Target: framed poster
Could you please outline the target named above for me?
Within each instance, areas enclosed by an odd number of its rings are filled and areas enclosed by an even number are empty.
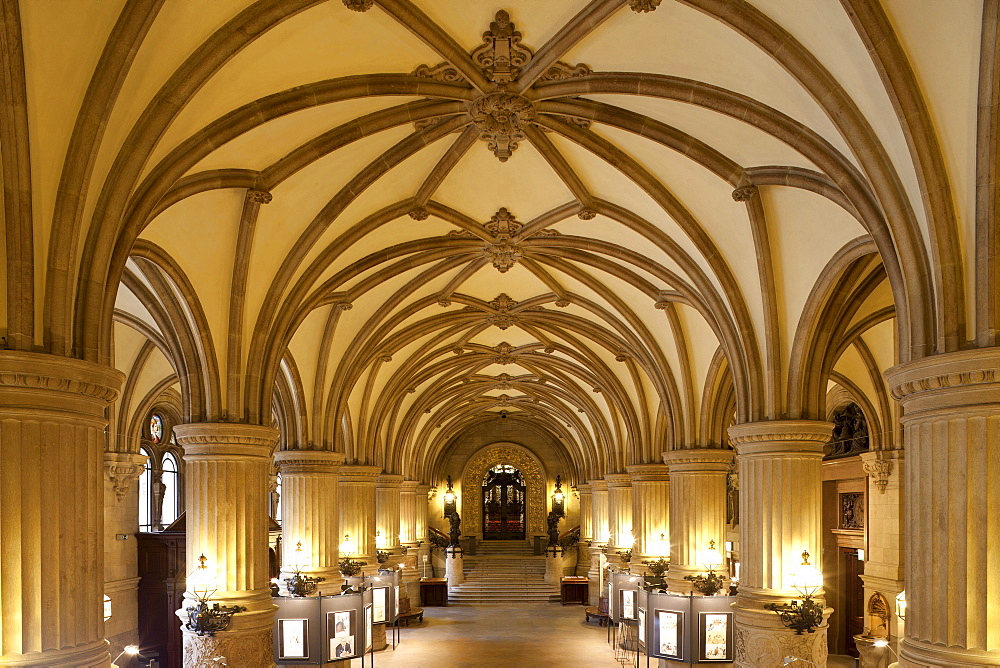
[[[327,635],[330,645],[330,657],[334,659],[356,656],[356,623],[354,610],[327,612]]]
[[[382,623],[387,621],[388,587],[378,587],[372,589],[373,597],[373,623]]]
[[[683,613],[674,611],[656,610],[654,621],[657,632],[656,637],[659,643],[658,654],[664,658],[682,659],[683,619]]]
[[[699,661],[733,661],[730,649],[732,644],[733,626],[732,613],[712,612],[701,612],[699,616],[699,638],[698,657]]]
[[[636,591],[628,589],[620,589],[621,597],[621,617],[624,619],[636,619],[636,605],[635,601]]]
[[[646,646],[645,611],[641,606],[638,610],[638,639],[640,646]]]
[[[296,659],[309,660],[308,633],[308,619],[279,619],[278,623],[279,629],[279,659]]]
[[[370,604],[365,606],[364,611],[365,622],[366,628],[365,649],[366,652],[372,649],[373,641],[373,606]]]
[[[399,587],[397,584],[394,588],[394,601],[395,613],[394,618],[398,619],[399,615],[399,604],[400,606],[399,597]]]

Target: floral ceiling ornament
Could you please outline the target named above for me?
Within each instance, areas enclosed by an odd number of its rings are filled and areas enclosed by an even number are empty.
[[[492,363],[505,365],[510,364],[515,362],[515,356],[513,353],[514,347],[510,344],[506,342],[502,342],[493,349],[497,354],[490,357]]]
[[[469,113],[475,126],[480,131],[480,139],[488,143],[488,147],[502,163],[507,161],[525,138],[524,130],[536,116],[535,108],[528,99],[520,95],[503,92],[498,92],[482,96],[474,100],[469,106]]]
[[[505,390],[509,390],[513,387],[511,381],[512,377],[509,374],[503,373],[495,377],[496,382],[493,387],[496,389]]]
[[[661,3],[661,0],[629,0],[629,5],[632,10],[638,13],[650,12],[655,10]]]
[[[522,249],[516,244],[512,243],[508,240],[504,240],[498,244],[494,244],[489,242],[484,243],[482,253],[485,258],[489,259],[494,267],[501,273],[506,273],[510,268],[514,266],[523,255]]]
[[[731,194],[735,202],[745,202],[750,200],[758,194],[758,188],[755,186],[746,186],[735,189]]]
[[[422,207],[417,207],[408,212],[408,214],[413,220],[418,221],[423,221],[427,219],[430,215],[427,209],[421,206]]]
[[[490,307],[494,309],[496,313],[489,315],[486,319],[487,323],[503,330],[518,322],[519,318],[515,315],[510,314],[510,310],[517,306],[518,302],[510,297],[506,293],[502,293],[490,302]]]
[[[343,4],[350,10],[358,12],[365,12],[372,8],[374,4],[374,0],[343,0]]]

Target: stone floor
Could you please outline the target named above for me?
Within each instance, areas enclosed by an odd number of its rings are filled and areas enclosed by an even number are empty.
[[[612,646],[607,641],[607,629],[584,622],[583,607],[578,605],[522,604],[512,606],[470,605],[425,608],[424,624],[401,628],[397,648],[374,653],[374,668],[569,668],[611,668],[617,665]],[[830,656],[829,667],[854,668],[854,659]],[[350,668],[360,668],[362,662],[355,658]],[[645,657],[640,656],[640,666],[646,666]],[[366,658],[365,666],[372,665]]]

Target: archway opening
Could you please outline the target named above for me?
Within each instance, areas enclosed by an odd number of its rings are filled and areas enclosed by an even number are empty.
[[[526,536],[525,518],[526,504],[526,486],[520,471],[510,464],[500,464],[488,470],[482,481],[482,536],[484,540],[523,540]]]

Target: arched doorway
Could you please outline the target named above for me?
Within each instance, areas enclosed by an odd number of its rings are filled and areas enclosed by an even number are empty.
[[[489,471],[499,465],[510,465],[520,473],[524,485],[525,539],[530,540],[532,536],[546,534],[546,519],[545,474],[542,464],[532,452],[515,443],[503,442],[492,444],[481,449],[472,455],[462,472],[461,510],[463,531],[482,539],[484,501],[483,496],[483,484]]]
[[[510,464],[500,464],[487,471],[482,483],[482,540],[506,540],[525,539],[526,486],[519,470]]]

